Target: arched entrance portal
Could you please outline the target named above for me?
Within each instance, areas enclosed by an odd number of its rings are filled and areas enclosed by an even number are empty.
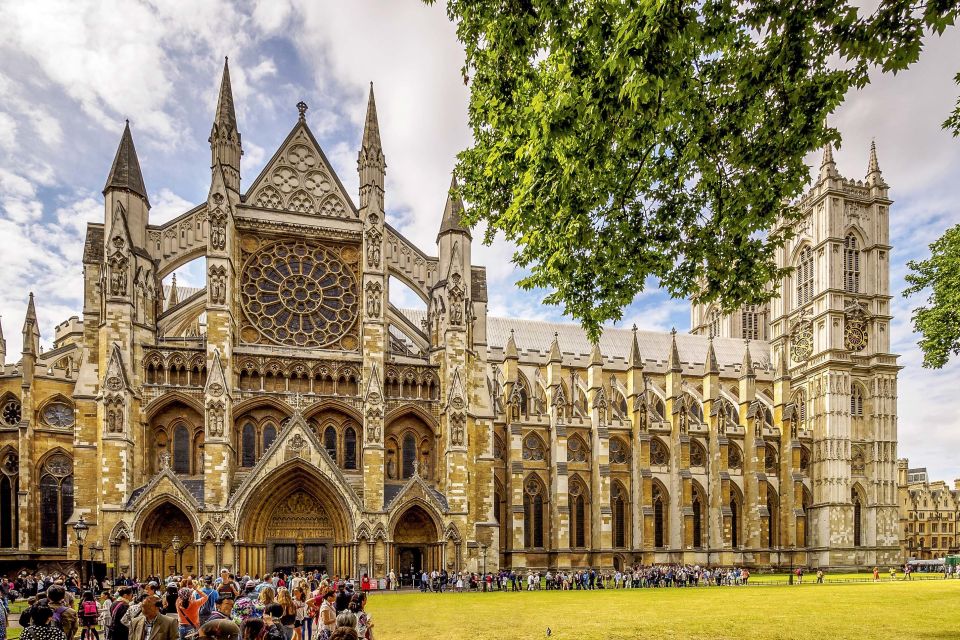
[[[197,556],[196,536],[193,525],[184,511],[178,506],[170,502],[162,502],[151,509],[142,522],[139,535],[140,543],[137,548],[136,571],[141,576],[154,575],[163,577],[183,573],[195,573],[201,570]]]
[[[422,571],[441,570],[442,543],[439,530],[435,521],[424,508],[418,505],[413,505],[404,512],[395,523],[393,531],[394,562],[399,572],[404,575],[406,580],[415,579]]]
[[[353,539],[351,519],[347,504],[326,478],[300,462],[277,467],[249,499],[241,512],[238,565],[251,574],[285,570],[305,570],[318,569],[332,574],[352,575],[355,546]]]

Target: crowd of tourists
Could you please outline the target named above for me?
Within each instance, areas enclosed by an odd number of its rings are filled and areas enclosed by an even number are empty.
[[[370,582],[366,580],[356,587],[353,581],[317,573],[274,574],[261,579],[257,576],[236,576],[225,568],[218,577],[169,576],[165,580],[153,575],[137,582],[122,575],[112,582],[92,580],[80,587],[75,574],[45,576],[22,573],[15,581],[2,583],[3,604],[0,608],[0,639],[6,637],[8,600],[23,596],[28,604],[19,617],[23,640],[373,640],[373,619],[365,610]]]

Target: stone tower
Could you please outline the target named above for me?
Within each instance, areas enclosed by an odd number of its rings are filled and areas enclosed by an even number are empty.
[[[866,180],[851,180],[839,175],[830,146],[825,147],[818,180],[799,203],[805,215],[796,225],[796,237],[778,252],[778,264],[795,268],[793,274],[778,285],[780,296],[771,301],[771,357],[777,363],[785,353],[789,369],[780,375],[780,393],[791,392],[795,429],[813,433],[812,494],[808,522],[812,563],[824,566],[848,564],[886,564],[897,558],[896,463],[896,408],[897,356],[890,353],[889,212],[891,201],[878,164],[875,145],[871,145]]]

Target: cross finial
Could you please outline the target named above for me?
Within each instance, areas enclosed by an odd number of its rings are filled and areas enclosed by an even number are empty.
[[[303,397],[300,392],[296,392],[293,397],[293,405],[297,412],[301,410],[303,402]]]
[[[299,114],[299,118],[301,121],[305,120],[305,114],[309,106],[302,100],[296,104]]]

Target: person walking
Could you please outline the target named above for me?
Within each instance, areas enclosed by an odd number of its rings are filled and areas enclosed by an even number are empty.
[[[84,591],[81,601],[78,605],[78,615],[82,628],[80,640],[99,640],[99,634],[96,628],[100,612],[99,607],[91,591]]]

